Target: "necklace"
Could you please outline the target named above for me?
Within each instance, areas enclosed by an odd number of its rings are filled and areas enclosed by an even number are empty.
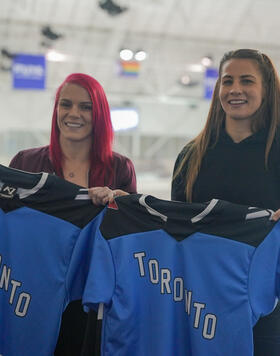
[[[70,181],[75,183],[76,184],[87,187],[89,186],[89,169],[86,173],[85,177],[83,179],[83,175],[80,174],[80,171],[71,171],[68,173],[67,174],[66,171],[64,176],[66,180],[70,180]]]

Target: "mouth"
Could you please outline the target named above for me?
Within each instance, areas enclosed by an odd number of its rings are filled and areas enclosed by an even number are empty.
[[[235,99],[231,99],[233,100],[230,100],[227,102],[231,105],[239,105],[246,104],[247,102],[247,100],[245,100],[237,99],[239,100]]]
[[[68,127],[73,128],[80,128],[84,125],[80,123],[66,122],[65,121],[65,125]]]

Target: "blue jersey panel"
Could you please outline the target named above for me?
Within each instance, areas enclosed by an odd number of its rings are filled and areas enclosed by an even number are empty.
[[[0,354],[4,356],[49,356],[53,354],[59,330],[61,314],[71,297],[67,291],[65,283],[72,254],[80,229],[65,221],[28,208],[21,208],[4,214],[1,209],[0,222],[0,310],[1,317],[0,330]]]
[[[275,227],[271,231],[261,245],[257,248],[252,261],[249,277],[249,291],[251,306],[257,318],[261,315],[266,315],[272,312],[280,296],[280,258],[279,254],[280,250],[280,223],[277,223]]]
[[[102,356],[168,356],[172,355],[181,356],[191,355],[196,356],[214,355],[221,356],[252,356],[252,330],[253,316],[248,297],[248,275],[251,259],[256,249],[252,246],[206,234],[196,233],[187,239],[178,242],[164,231],[159,230],[118,237],[107,241],[98,233],[96,239],[90,278],[93,283],[87,285],[83,300],[87,304],[105,302],[105,311],[103,323]]]

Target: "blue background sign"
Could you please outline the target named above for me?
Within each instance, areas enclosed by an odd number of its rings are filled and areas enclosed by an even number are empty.
[[[14,57],[12,66],[13,82],[13,89],[45,89],[46,67],[46,61],[44,55],[36,55],[18,54]]]
[[[204,85],[204,98],[207,99],[211,99],[218,76],[218,70],[215,68],[208,68],[205,70]]]

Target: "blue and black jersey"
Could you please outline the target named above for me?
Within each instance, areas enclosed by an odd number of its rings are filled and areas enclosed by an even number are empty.
[[[116,198],[114,206],[108,208],[98,229],[94,232],[95,239],[90,271],[83,298],[83,302],[88,306],[96,308],[100,303],[103,308],[103,322],[101,356],[232,356],[253,356],[252,328],[261,315],[269,314],[273,309],[280,292],[280,225],[270,220],[271,211],[242,206],[215,199],[203,204],[189,204],[180,202],[159,200],[151,196],[139,195],[133,195]],[[87,236],[90,229],[90,225],[81,232]]]
[[[45,173],[33,174],[0,166],[0,343],[0,356],[49,356],[53,355],[59,331],[61,315],[70,300],[81,299],[87,277],[87,273],[92,251],[93,238],[81,241],[80,232],[82,227],[101,218],[101,209],[92,205],[85,189],[65,181],[53,175],[49,175]]]

